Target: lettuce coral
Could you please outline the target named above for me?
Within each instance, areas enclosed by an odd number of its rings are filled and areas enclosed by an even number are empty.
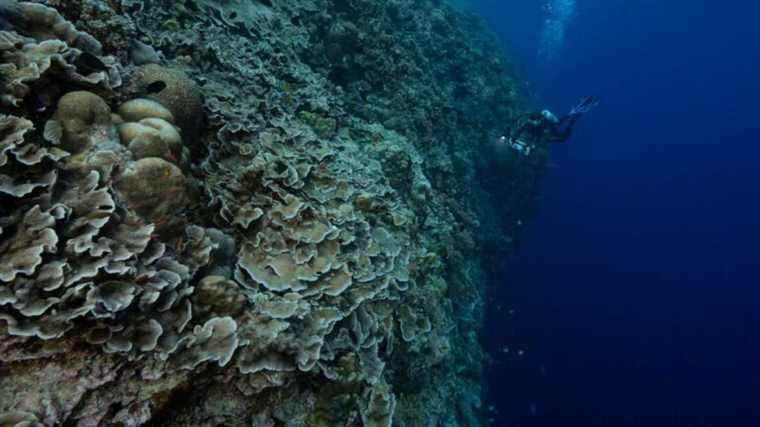
[[[299,425],[304,426],[479,425],[479,381],[484,359],[474,331],[480,328],[483,288],[489,277],[482,250],[512,231],[477,180],[485,130],[511,119],[518,101],[504,65],[486,54],[496,46],[469,17],[447,6],[409,0],[378,1],[288,0],[265,2],[202,0],[166,3],[132,0],[119,2],[73,1],[24,2],[0,0],[0,11],[15,19],[0,34],[0,212],[0,417],[0,423],[12,425]],[[540,165],[515,165],[515,178],[533,177]],[[531,190],[528,185],[512,196],[522,201]]]

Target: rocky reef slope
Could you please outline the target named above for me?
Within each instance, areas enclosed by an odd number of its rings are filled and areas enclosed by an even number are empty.
[[[313,426],[481,426],[481,376],[486,359],[478,341],[485,291],[530,209],[533,191],[544,160],[540,155],[530,161],[489,151],[488,142],[520,113],[516,84],[495,42],[478,20],[435,0],[53,0],[34,2],[0,0],[0,425]]]

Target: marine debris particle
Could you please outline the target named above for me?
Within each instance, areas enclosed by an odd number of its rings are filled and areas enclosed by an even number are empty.
[[[0,333],[0,425],[156,425],[301,426],[482,425],[481,380],[485,357],[478,341],[486,285],[500,274],[492,260],[510,252],[517,220],[528,217],[535,183],[544,165],[539,155],[529,162],[488,152],[486,130],[502,128],[520,114],[517,92],[494,38],[477,19],[438,2],[357,0],[191,1],[157,6],[156,2],[50,1],[42,3],[0,0]]]

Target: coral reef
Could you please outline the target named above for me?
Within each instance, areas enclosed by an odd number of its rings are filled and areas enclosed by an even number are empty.
[[[331,426],[475,426],[483,423],[480,380],[485,359],[477,339],[488,278],[499,273],[493,259],[509,252],[517,228],[527,214],[542,160],[501,159],[498,170],[488,163],[489,132],[507,125],[520,111],[516,85],[488,32],[477,19],[437,1],[312,0],[246,1],[78,0],[33,2],[0,0],[0,265],[0,425]]]

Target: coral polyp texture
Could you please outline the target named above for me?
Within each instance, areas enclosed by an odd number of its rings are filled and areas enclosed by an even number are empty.
[[[31,2],[0,0],[0,426],[112,426],[477,426],[485,424],[481,380],[486,358],[478,342],[488,281],[499,279],[498,259],[510,252],[520,223],[529,214],[535,183],[544,161],[501,158],[495,170],[487,145],[492,131],[505,128],[520,111],[516,81],[493,38],[476,18],[436,1],[399,0],[143,1],[54,0]]]

